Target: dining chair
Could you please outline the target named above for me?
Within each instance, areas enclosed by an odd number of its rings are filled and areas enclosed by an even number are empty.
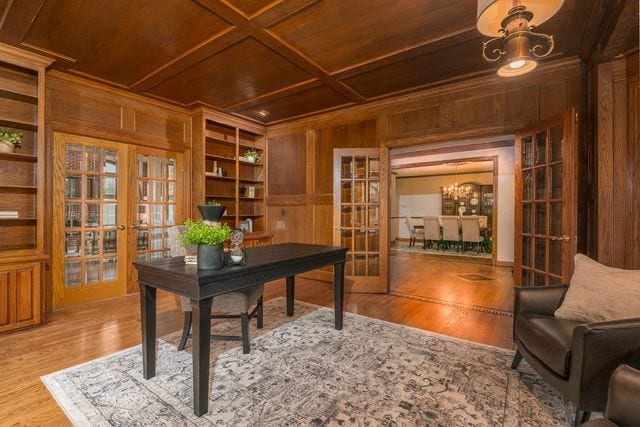
[[[424,239],[424,231],[420,231],[415,228],[409,216],[405,216],[405,223],[409,232],[410,238],[409,247],[411,247],[415,245],[416,238],[419,238]]]
[[[439,219],[442,225],[442,239],[445,247],[448,249],[453,245],[455,246],[457,251],[459,251],[460,240],[459,227],[459,222],[458,217],[454,216],[441,216]]]
[[[228,293],[213,297],[211,319],[241,319],[241,336],[211,335],[212,340],[242,341],[244,354],[250,353],[249,321],[253,318],[257,318],[257,328],[261,329],[263,325],[263,296],[264,284],[260,284],[242,291]],[[196,247],[184,247],[178,238],[184,231],[184,226],[174,226],[167,229],[169,246],[171,253],[171,257],[176,257],[196,254]],[[180,297],[181,307],[184,314],[184,319],[182,335],[178,347],[179,351],[184,350],[187,340],[191,337],[192,315],[192,307],[188,298]],[[250,313],[249,310],[252,306],[256,306]]]
[[[484,239],[480,231],[480,218],[477,216],[465,216],[461,218],[462,238],[463,251],[465,251],[468,244],[471,244],[472,248],[476,246],[478,247],[478,254],[483,249]]]
[[[440,224],[438,216],[423,216],[424,226],[424,248],[428,247],[432,247],[435,242],[437,245],[437,249],[440,249],[442,245],[441,230]]]

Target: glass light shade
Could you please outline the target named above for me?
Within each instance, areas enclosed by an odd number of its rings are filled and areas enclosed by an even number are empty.
[[[504,77],[513,77],[525,74],[531,71],[537,67],[537,61],[529,59],[524,60],[518,59],[514,61],[508,62],[500,68],[497,72],[499,76]]]
[[[527,10],[533,13],[533,17],[529,24],[532,26],[538,26],[553,16],[564,5],[564,0],[521,0],[517,1],[511,0],[478,0],[477,7],[477,25],[478,29],[482,34],[493,37],[497,37],[501,35],[500,31],[502,21],[507,17],[509,10],[516,6],[520,5],[525,6]]]

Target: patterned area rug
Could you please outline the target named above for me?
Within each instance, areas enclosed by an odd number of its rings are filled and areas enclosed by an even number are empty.
[[[255,425],[272,426],[295,425],[387,425],[474,426],[555,426],[570,425],[573,415],[573,407],[549,387],[523,362],[518,372],[509,368],[513,352],[346,313],[344,331],[333,330],[333,310],[325,308],[314,309],[298,302],[295,309],[303,316],[282,325],[253,340],[251,354],[243,355],[240,347],[232,348],[215,357],[220,342],[213,343],[210,413],[200,418],[194,417],[192,410],[191,354],[175,350],[175,334],[159,342],[156,378],[143,380],[140,345],[42,378],[44,382],[74,424],[80,426],[125,425]],[[283,309],[284,301],[276,300],[266,304],[265,326],[286,321]]]

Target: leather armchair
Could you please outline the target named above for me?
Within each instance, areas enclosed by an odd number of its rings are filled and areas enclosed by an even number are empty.
[[[626,365],[620,365],[614,372],[611,377],[608,392],[608,396],[604,419],[598,419],[587,422],[583,427],[635,427],[640,426],[640,371],[632,368]]]
[[[514,312],[514,339],[517,349],[512,365],[516,370],[522,358],[546,381],[557,389],[560,393],[573,402],[576,408],[575,426],[589,419],[590,413],[605,411],[608,385],[612,372],[623,363],[640,369],[640,318],[591,323],[555,318],[553,314],[561,304],[568,289],[567,285],[540,287],[524,287],[516,288]]]

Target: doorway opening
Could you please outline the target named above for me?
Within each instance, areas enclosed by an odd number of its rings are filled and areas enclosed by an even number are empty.
[[[390,294],[506,316],[511,316],[513,302],[514,208],[514,170],[515,156],[513,135],[491,139],[459,141],[400,149],[390,151],[391,164],[390,201],[391,206],[390,251]]]

